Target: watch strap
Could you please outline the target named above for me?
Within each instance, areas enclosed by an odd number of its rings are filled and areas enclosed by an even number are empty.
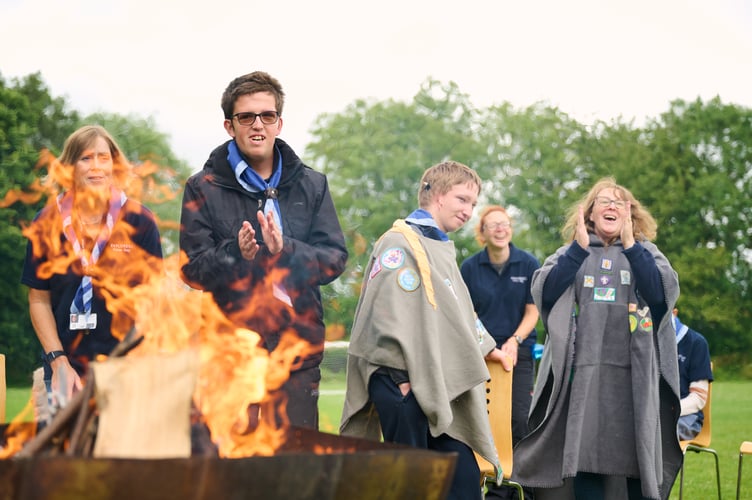
[[[65,352],[61,350],[55,350],[44,354],[43,359],[48,363],[50,363],[59,357],[66,356],[67,356]]]

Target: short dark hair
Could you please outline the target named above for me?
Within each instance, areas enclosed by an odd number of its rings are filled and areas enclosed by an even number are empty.
[[[285,95],[279,81],[267,73],[262,71],[256,71],[251,73],[238,77],[231,81],[223,93],[221,100],[221,107],[223,111],[225,119],[232,119],[235,103],[239,97],[260,92],[266,92],[270,93],[274,96],[276,104],[276,110],[281,116],[283,109]]]

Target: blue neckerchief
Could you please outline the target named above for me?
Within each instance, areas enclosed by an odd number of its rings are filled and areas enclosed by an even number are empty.
[[[418,226],[424,236],[437,240],[444,241],[449,241],[449,238],[447,234],[439,228],[432,216],[429,212],[423,209],[416,209],[404,220],[409,224]]]
[[[90,265],[96,264],[108,241],[115,223],[119,216],[121,209],[127,200],[127,195],[112,186],[108,212],[105,225],[101,229],[89,260],[83,250],[83,244],[76,234],[73,222],[73,194],[69,192],[59,195],[57,199],[57,204],[63,220],[63,232],[67,240],[72,244],[74,252],[85,270]],[[93,295],[92,279],[90,275],[84,274],[70,307],[70,313],[75,314],[81,313],[90,314],[91,310]]]
[[[278,159],[277,164],[268,183],[256,172],[250,167],[242,157],[238,149],[236,142],[234,140],[229,143],[227,158],[234,171],[236,178],[243,188],[252,193],[264,192],[265,196],[265,201],[263,211],[266,216],[272,210],[274,219],[282,234],[283,233],[277,188],[281,179],[282,167],[282,156],[275,144],[275,151]]]

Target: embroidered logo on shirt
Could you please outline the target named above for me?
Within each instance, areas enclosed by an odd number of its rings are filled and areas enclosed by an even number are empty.
[[[594,276],[590,275],[585,275],[584,277],[584,281],[583,286],[587,288],[593,288],[595,283],[595,280]]]
[[[603,258],[601,262],[601,269],[604,270],[611,270],[613,265],[613,261],[611,259]]]
[[[133,244],[127,243],[109,243],[108,248],[112,251],[126,253],[131,253],[132,247],[133,249]]]
[[[399,286],[404,290],[408,292],[415,291],[420,285],[420,278],[418,274],[414,269],[410,268],[404,268],[398,272],[397,279]]]
[[[516,283],[520,283],[525,284],[528,279],[528,277],[526,276],[511,276],[510,278],[512,282]]]
[[[384,251],[380,259],[383,266],[388,269],[394,270],[400,268],[404,264],[405,260],[405,253],[403,249],[398,247],[393,247],[395,248],[390,248]]]
[[[608,285],[610,283],[611,279],[609,276],[603,275],[599,277],[599,280],[600,284],[604,286]]]

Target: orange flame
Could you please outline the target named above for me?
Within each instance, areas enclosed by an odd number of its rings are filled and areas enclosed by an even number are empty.
[[[6,429],[5,434],[5,446],[0,448],[0,459],[9,458],[22,449],[24,443],[33,438],[36,432],[36,426],[30,425],[23,425],[33,418],[33,405],[31,399],[22,411],[17,415]]]
[[[160,261],[133,244],[130,252],[104,251],[98,262],[86,270],[91,276],[94,286],[105,299],[107,309],[113,314],[112,334],[121,340],[133,325],[144,340],[129,356],[151,355],[198,347],[200,354],[199,376],[194,401],[222,457],[237,457],[272,454],[283,444],[287,425],[284,398],[280,389],[302,358],[311,353],[313,347],[289,329],[282,334],[278,347],[271,353],[261,347],[259,334],[246,329],[237,329],[216,305],[210,294],[191,289],[182,282],[179,271],[181,258],[175,254]],[[71,267],[80,275],[84,270],[72,251],[63,251],[68,243],[60,237],[62,224],[59,216],[39,219],[24,229],[24,235],[34,242],[35,253],[49,260],[38,272],[42,278],[65,272]],[[161,168],[147,161],[136,169],[142,177],[130,183],[128,193],[130,197],[147,193],[162,201],[175,198],[174,189],[154,183],[152,175]],[[266,315],[270,318],[289,316],[285,304],[273,297],[271,282],[280,282],[281,276],[273,275],[259,288],[270,292],[254,294],[254,300],[240,316],[248,315],[255,307],[280,308]],[[37,182],[26,192],[9,193],[3,202],[36,201],[46,194],[50,205],[57,193],[50,182],[46,185]],[[6,433],[8,445],[0,451],[0,458],[13,456],[32,435],[20,435],[11,425]],[[42,151],[39,162],[49,164],[50,176],[60,180],[66,172],[48,151]]]

